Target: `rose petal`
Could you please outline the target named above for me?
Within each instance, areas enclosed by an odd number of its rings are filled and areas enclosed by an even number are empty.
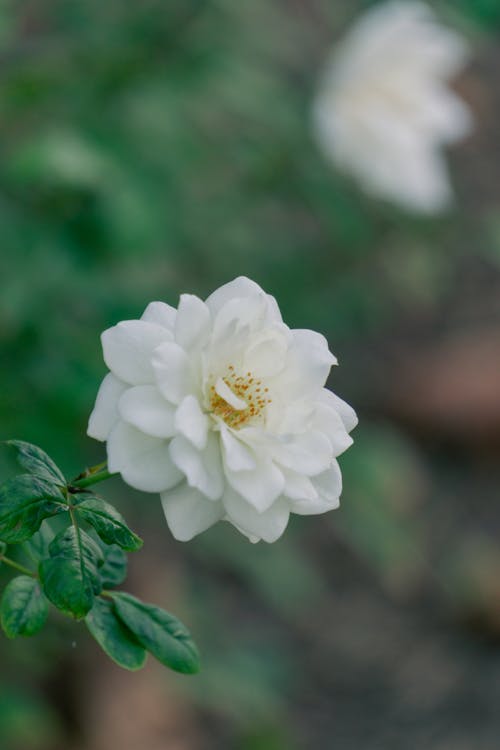
[[[285,439],[275,441],[270,449],[273,460],[282,466],[308,476],[318,474],[325,470],[331,462],[332,456],[332,448],[329,440],[326,435],[316,430],[312,430],[307,432],[290,436]]]
[[[208,335],[210,327],[211,318],[209,309],[204,302],[194,295],[186,294],[181,295],[175,323],[175,340],[184,350],[188,351],[193,348],[200,345]]]
[[[123,420],[148,435],[159,438],[165,438],[172,437],[175,433],[174,421],[175,411],[174,407],[165,400],[159,392],[156,386],[145,385],[132,387],[125,391],[121,397],[118,406],[119,413]]]
[[[220,501],[213,502],[197,490],[191,487],[186,482],[171,490],[161,494],[161,500],[168,525],[174,537],[180,541],[188,541],[198,534],[204,531],[221,519],[224,514],[224,507]]]
[[[146,308],[140,320],[157,324],[162,326],[173,333],[177,312],[175,308],[161,301],[152,301]]]
[[[324,385],[332,365],[338,362],[329,350],[327,341],[321,334],[308,330],[295,329],[291,331],[292,337],[292,342],[288,350],[284,369],[276,378],[276,390],[282,392],[287,401],[291,401],[297,398],[301,398],[320,390]]]
[[[256,469],[256,463],[254,455],[244,443],[238,439],[237,435],[225,425],[222,421],[220,427],[220,434],[222,443],[224,459],[228,468],[233,471],[245,471]]]
[[[252,296],[232,299],[227,302],[217,314],[214,319],[212,339],[213,345],[217,350],[217,355],[226,350],[230,352],[232,357],[238,356],[239,352],[243,352],[251,338],[263,329],[266,323],[267,304],[265,294],[261,292]]]
[[[163,344],[156,349],[152,357],[152,365],[157,386],[161,394],[169,401],[175,404],[179,404],[188,393],[192,391],[193,387],[192,369],[190,361],[185,351],[177,344],[173,342]]]
[[[206,448],[202,451],[198,450],[187,439],[180,435],[174,438],[170,445],[170,455],[175,464],[184,474],[190,486],[197,489],[213,501],[221,497],[224,487],[224,478],[218,441],[213,433],[209,433]]]
[[[338,412],[322,404],[317,404],[314,419],[314,427],[327,437],[331,445],[333,456],[337,456],[344,452],[354,442],[348,433]]]
[[[153,351],[161,344],[171,339],[171,334],[164,328],[154,323],[136,320],[130,320],[119,323],[115,326],[104,331],[101,336],[104,359],[110,370],[123,381],[132,385],[150,384],[154,382],[154,376],[151,363]]]
[[[330,510],[336,509],[340,503],[340,497],[342,490],[342,478],[338,462],[334,461],[330,467],[323,473],[312,478],[311,481],[318,494],[317,499],[305,500],[293,500],[290,505],[291,512],[302,515],[307,515],[323,513]]]
[[[207,441],[207,434],[209,426],[209,420],[206,414],[203,413],[196,397],[192,395],[188,395],[183,400],[179,406],[175,414],[175,427],[177,431],[191,442],[194,446],[200,450],[205,448]]]
[[[276,541],[283,533],[287,525],[289,517],[288,503],[283,499],[279,499],[266,512],[260,513],[242,497],[231,489],[227,488],[222,498],[222,502],[226,511],[228,520],[233,523],[254,542],[261,539],[270,543]]]
[[[283,491],[283,495],[292,500],[311,501],[318,499],[318,493],[309,477],[300,474],[291,470],[283,470],[283,474],[285,478],[285,486]]]
[[[227,466],[226,471],[227,480],[234,490],[238,493],[260,513],[264,512],[272,505],[282,492],[285,484],[283,474],[268,456],[263,453],[255,458],[255,470],[233,471]]]
[[[337,501],[342,492],[342,475],[338,462],[334,459],[331,466],[323,473],[314,477],[312,481],[319,495],[328,500]]]
[[[260,286],[246,277],[241,276],[224,285],[215,291],[207,298],[206,303],[214,317],[219,312],[226,303],[235,298],[241,299],[261,294],[265,294],[268,312],[271,318],[278,321],[282,321],[281,313],[274,297],[264,293]]]
[[[243,361],[243,368],[252,372],[255,377],[267,377],[276,375],[282,370],[285,365],[285,358],[290,342],[291,335],[289,330],[286,326],[274,324],[273,326],[269,326],[251,338],[244,354]]]
[[[124,383],[113,375],[112,373],[108,373],[104,378],[98,391],[94,408],[89,419],[87,433],[90,437],[102,441],[106,440],[113,426],[119,418],[118,409],[118,401],[123,392],[129,387]]]
[[[347,431],[350,432],[358,425],[358,419],[356,413],[353,408],[333,392],[327,389],[323,389],[320,394],[320,399],[324,404],[337,411]]]
[[[170,459],[168,448],[168,441],[146,435],[134,427],[120,420],[112,430],[107,442],[108,460],[108,467],[110,472],[119,472],[126,483],[135,488],[148,492],[161,492],[174,486],[184,477]]]
[[[318,496],[315,500],[307,499],[299,499],[291,501],[290,506],[290,512],[300,515],[312,515],[321,514],[335,509],[339,507],[340,502],[339,498],[332,499],[328,499]]]

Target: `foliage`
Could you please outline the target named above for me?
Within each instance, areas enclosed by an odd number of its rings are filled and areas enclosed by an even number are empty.
[[[185,626],[174,616],[152,605],[145,604],[128,594],[104,589],[122,583],[126,574],[126,557],[123,551],[137,551],[142,545],[142,540],[128,528],[124,519],[115,508],[101,498],[92,494],[86,487],[108,477],[108,473],[101,467],[88,471],[68,482],[51,458],[38,447],[21,441],[8,441],[8,445],[14,448],[19,464],[30,473],[8,480],[0,489],[0,561],[24,573],[11,580],[4,590],[0,605],[0,621],[5,634],[10,638],[35,635],[47,621],[50,602],[61,612],[78,620],[85,619],[88,629],[105,652],[118,664],[126,669],[135,670],[143,667],[148,652],[173,670],[189,674],[199,671],[198,652]],[[31,554],[38,562],[37,570],[30,570],[9,557],[8,545],[28,543]],[[66,515],[67,526],[56,533],[50,528],[50,518],[62,514]]]

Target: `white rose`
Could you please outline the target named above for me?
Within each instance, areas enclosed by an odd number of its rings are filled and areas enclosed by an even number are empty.
[[[469,109],[447,86],[447,81],[461,69],[466,59],[466,44],[458,34],[439,25],[429,7],[418,1],[400,2],[396,1],[373,7],[356,23],[327,65],[314,105],[313,115],[315,131],[320,145],[326,154],[339,167],[352,175],[367,191],[398,203],[411,210],[431,213],[441,210],[450,202],[452,193],[441,147],[462,138],[472,128]]]
[[[89,423],[88,435],[107,443],[108,469],[120,473],[126,483],[143,491],[160,493],[168,525],[176,539],[186,541],[224,518],[252,540],[276,541],[286,528],[290,512],[313,515],[338,507],[342,480],[336,457],[353,442],[347,433],[358,423],[352,408],[324,387],[331,365],[336,362],[323,336],[310,330],[290,330],[282,320],[276,301],[251,280],[241,277],[216,290],[205,302],[193,295],[183,294],[177,310],[161,301],[149,304],[140,320],[124,321],[102,333],[104,359],[111,372],[103,379]]]

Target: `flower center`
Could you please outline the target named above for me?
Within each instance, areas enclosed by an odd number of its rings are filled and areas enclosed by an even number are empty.
[[[229,365],[225,375],[216,379],[214,383],[210,386],[209,403],[210,412],[224,420],[228,426],[234,429],[238,429],[260,418],[264,418],[266,405],[273,400],[269,397],[269,389],[263,386],[262,381],[256,378],[249,371],[244,375],[236,375],[234,365]]]

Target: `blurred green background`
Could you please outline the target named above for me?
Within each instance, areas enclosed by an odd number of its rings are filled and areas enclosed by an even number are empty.
[[[294,518],[284,538],[272,546],[250,545],[228,525],[220,525],[187,545],[170,537],[157,497],[134,492],[114,478],[105,492],[147,542],[132,562],[128,589],[181,615],[202,649],[203,672],[189,679],[151,665],[143,672],[129,675],[110,663],[82,628],[55,616],[46,631],[28,642],[0,642],[0,747],[4,750],[296,750],[312,748],[347,750],[497,750],[500,727],[500,511],[498,504],[500,428],[500,245],[499,121],[500,7],[496,0],[434,2],[442,18],[469,37],[474,59],[455,86],[475,113],[475,133],[449,155],[456,195],[456,209],[434,220],[412,217],[366,197],[325,162],[311,135],[311,104],[319,72],[332,44],[369,2],[358,0],[144,0],[134,3],[121,0],[6,0],[0,6],[0,355],[1,359],[0,420],[2,436],[40,443],[70,475],[103,459],[103,446],[85,437],[86,423],[104,370],[98,334],[120,320],[139,317],[148,302],[157,298],[175,305],[184,290],[206,297],[216,286],[244,273],[277,297],[287,324],[324,331],[341,365],[332,375],[331,386],[360,412],[354,447],[341,459],[345,487],[340,511],[323,516]],[[0,468],[5,475],[12,469],[2,454]]]

